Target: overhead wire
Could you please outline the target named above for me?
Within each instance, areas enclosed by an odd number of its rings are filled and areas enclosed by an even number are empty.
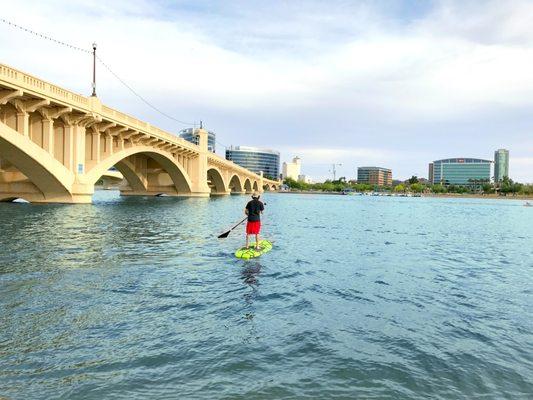
[[[160,114],[173,121],[183,125],[195,127],[199,124],[184,121],[173,117],[152,104],[142,96],[128,84],[105,63],[100,57],[96,55],[96,58],[103,67],[115,78],[131,92],[135,96],[148,106]],[[44,40],[48,40],[62,46],[88,54],[92,54],[92,50],[85,49],[51,37],[24,27],[22,26],[0,17],[1,22],[18,29],[38,37]]]
[[[79,51],[86,53],[91,54],[91,51],[80,47],[76,46],[70,44],[42,34],[9,21],[3,18],[0,18],[0,21],[6,24],[26,32],[30,34],[34,35],[43,39],[51,41],[63,46]]]
[[[186,122],[175,118],[161,110],[153,105],[142,96],[129,85],[121,78],[105,63],[103,61],[98,55],[96,58],[108,71],[111,74],[121,83],[133,94],[138,98],[144,103],[151,108],[162,115],[176,122],[184,125],[196,127],[197,125],[196,123]]]
[[[230,148],[228,147],[230,146],[227,146],[217,140],[215,140],[216,143],[220,145],[226,149]]]

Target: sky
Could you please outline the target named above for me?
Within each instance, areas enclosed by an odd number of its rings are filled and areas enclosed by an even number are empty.
[[[280,151],[282,162],[298,155],[302,160],[302,172],[317,181],[331,178],[332,164],[337,164],[337,177],[355,178],[357,166],[379,166],[392,168],[394,180],[414,176],[427,177],[428,161],[454,157],[492,158],[496,148],[510,149],[510,177],[521,182],[533,182],[533,1],[526,0],[486,1],[442,1],[420,0],[347,1],[339,0],[317,1],[237,0],[233,1],[55,0],[0,0],[1,18],[88,50],[96,41],[100,58],[120,77],[157,108],[185,123],[201,121],[218,136],[217,152],[223,155],[223,146],[242,145],[271,148]],[[0,23],[0,62],[87,96],[91,93],[92,55],[67,48]],[[174,133],[187,127],[148,108],[101,65],[97,67],[97,94],[103,103]]]

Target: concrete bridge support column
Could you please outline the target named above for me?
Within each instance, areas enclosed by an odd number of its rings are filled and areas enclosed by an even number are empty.
[[[72,134],[73,148],[72,158],[73,172],[77,175],[85,173],[86,169],[85,165],[86,161],[86,130],[85,126],[79,125],[71,125]]]
[[[29,114],[25,111],[19,111],[16,116],[17,126],[17,131],[21,134],[27,137],[29,137]]]
[[[194,159],[187,162],[188,171],[190,175],[192,186],[191,195],[199,197],[209,197],[211,191],[206,180],[208,168],[208,134],[206,130],[202,129],[198,129],[197,131],[199,138],[198,142],[200,149],[198,156]]]
[[[42,121],[43,137],[42,135],[43,141],[43,149],[47,151],[50,155],[54,156],[54,123],[53,119],[49,118],[43,118]]]
[[[91,136],[91,161],[93,165],[97,165],[100,161],[100,140],[101,142],[100,134],[99,130],[95,127],[91,128],[93,129]]]
[[[74,126],[65,124],[64,127],[64,164],[70,172],[76,173],[74,165]]]
[[[258,190],[260,193],[264,192],[264,188],[263,190],[264,184],[263,171],[260,171],[259,175],[260,175],[259,185]]]

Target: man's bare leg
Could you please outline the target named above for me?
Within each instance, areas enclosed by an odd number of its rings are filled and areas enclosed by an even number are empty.
[[[246,243],[245,247],[248,248],[249,248],[249,236],[250,235],[246,234]]]
[[[256,244],[256,249],[259,250],[260,250],[259,241],[259,234],[255,234]]]

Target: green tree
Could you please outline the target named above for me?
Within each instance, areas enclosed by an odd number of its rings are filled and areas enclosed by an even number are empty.
[[[326,191],[330,192],[335,190],[335,186],[331,181],[327,181],[322,184],[322,188],[320,188],[324,191]]]
[[[446,187],[446,186],[438,184],[434,184],[436,185],[432,185],[430,189],[433,193],[439,194],[440,193],[447,193],[448,191]]]
[[[284,180],[284,184],[286,184],[290,189],[301,190],[302,190],[302,187],[301,182],[299,182],[289,177]]]
[[[494,193],[494,189],[492,185],[489,183],[484,183],[482,186],[483,193],[487,194]]]
[[[500,187],[500,193],[506,195],[511,192],[512,192],[512,187],[514,183],[508,176],[504,176],[502,180],[499,185]]]
[[[399,183],[401,184],[396,185],[393,190],[396,192],[404,192],[406,191],[406,187],[403,183]]]
[[[419,183],[419,178],[418,180],[417,176],[413,175],[410,179],[409,177],[408,183],[412,185],[413,184]]]
[[[523,185],[515,182],[511,186],[511,193],[513,193],[513,197],[514,196],[521,191]]]
[[[414,192],[417,193],[421,193],[424,191],[425,187],[425,186],[419,183],[414,183],[410,185],[410,189]]]

